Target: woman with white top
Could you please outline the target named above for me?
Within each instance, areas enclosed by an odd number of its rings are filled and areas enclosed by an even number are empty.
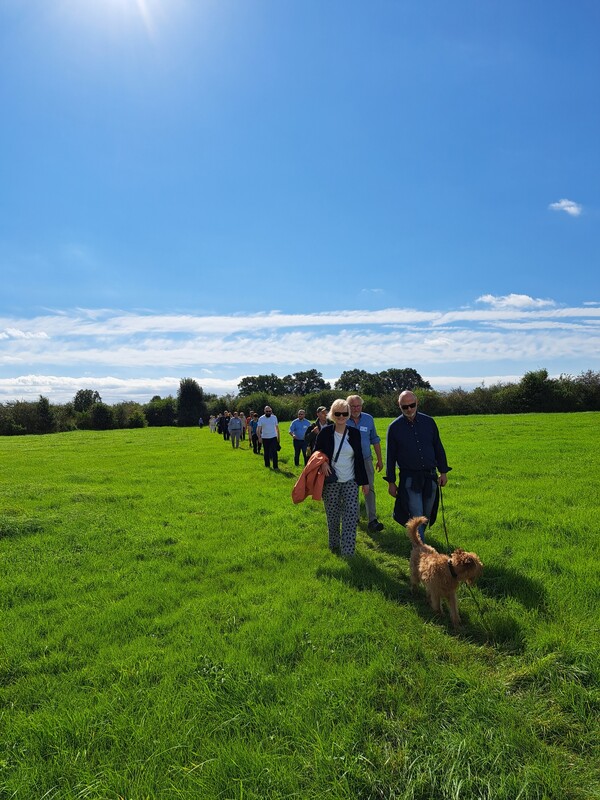
[[[362,454],[361,439],[359,430],[346,426],[350,411],[346,400],[340,398],[333,402],[327,416],[332,423],[321,430],[317,437],[315,449],[325,454],[330,462],[322,466],[322,472],[327,476],[323,491],[323,498],[327,520],[330,551],[348,557],[353,556],[355,551],[356,533],[359,517],[359,507],[358,486],[361,486],[365,497],[369,491],[368,479]],[[333,470],[338,478],[335,482],[328,482],[327,477]]]

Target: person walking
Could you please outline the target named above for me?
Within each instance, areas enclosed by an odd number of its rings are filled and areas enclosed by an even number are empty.
[[[297,418],[290,424],[289,433],[293,437],[294,453],[294,465],[299,466],[300,453],[302,453],[305,466],[308,460],[306,433],[311,426],[310,421],[306,419],[305,413],[305,409],[299,409],[297,413]]]
[[[445,450],[440,438],[439,430],[433,418],[418,411],[418,399],[412,391],[403,391],[399,396],[400,415],[388,427],[386,443],[386,476],[389,494],[395,498],[393,517],[402,526],[412,517],[427,516],[429,527],[435,522],[439,500],[439,488],[447,485],[447,473],[452,469],[448,464]],[[419,528],[420,539],[424,541],[426,525],[422,524]],[[396,484],[396,465],[399,469],[399,480]]]
[[[347,401],[339,397],[332,404],[327,416],[334,423],[325,427],[319,432],[315,445],[315,452],[320,451],[327,456],[328,462],[323,464],[321,469],[325,476],[325,483],[323,489],[323,499],[326,515],[330,550],[345,557],[351,557],[355,554],[356,537],[359,515],[358,485],[362,487],[363,495],[367,496],[369,492],[368,478],[362,454],[361,437],[357,430],[346,425],[350,412]],[[331,473],[335,473],[335,480],[330,482]]]
[[[265,406],[264,413],[258,420],[257,431],[258,440],[262,447],[265,467],[269,468],[272,461],[273,469],[278,470],[278,454],[280,439],[280,434],[277,417],[274,415],[270,406]]]
[[[327,408],[324,406],[319,406],[316,411],[317,419],[310,427],[305,435],[307,442],[307,455],[310,456],[314,450],[317,437],[320,430],[328,424],[327,419]]]
[[[237,411],[234,411],[232,416],[230,417],[228,425],[228,430],[231,440],[232,448],[236,449],[239,448],[242,429],[242,422],[239,417]]]
[[[360,432],[361,438],[362,451],[369,482],[370,491],[365,497],[365,504],[368,522],[367,529],[372,532],[384,530],[384,525],[378,520],[376,512],[376,497],[374,485],[375,471],[380,472],[383,466],[380,438],[377,433],[373,417],[363,411],[363,399],[357,394],[347,397],[350,412],[350,416],[347,422],[348,426],[355,428]],[[371,447],[375,451],[376,463],[374,467]]]
[[[259,417],[256,412],[252,412],[252,413],[249,425],[250,435],[254,455],[255,454],[260,454],[261,450],[261,444],[258,437],[257,429]]]

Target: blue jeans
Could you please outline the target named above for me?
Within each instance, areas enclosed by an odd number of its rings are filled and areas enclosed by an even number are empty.
[[[437,482],[432,478],[430,479],[432,483],[432,490],[429,497],[425,503],[423,491],[416,491],[412,489],[412,477],[406,478],[406,489],[408,497],[408,509],[411,517],[415,517],[424,516],[429,518],[432,510],[435,499]],[[423,523],[418,529],[421,540],[424,541],[425,531],[425,526]]]

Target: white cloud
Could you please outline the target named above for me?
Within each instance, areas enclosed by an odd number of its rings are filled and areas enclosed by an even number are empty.
[[[569,215],[577,217],[583,212],[583,207],[574,201],[566,199],[561,199],[560,201],[549,204],[549,209],[556,211],[563,211]]]
[[[489,294],[483,295],[478,298],[476,302],[480,303],[484,303],[495,309],[535,309],[551,307],[557,305],[554,301],[550,299],[533,298],[527,295],[513,293],[503,296],[496,296]]]
[[[600,306],[557,307],[555,301],[516,294],[501,296],[486,294],[478,298],[479,309],[462,308],[447,312],[392,308],[375,311],[336,311],[307,315],[276,312],[247,315],[212,315],[135,313],[109,309],[54,311],[33,319],[0,318],[1,363],[0,402],[43,394],[58,403],[72,398],[79,388],[94,387],[111,403],[128,397],[146,401],[154,394],[176,393],[180,377],[195,377],[207,392],[235,392],[242,377],[268,372],[284,375],[298,370],[317,369],[324,375],[337,375],[353,367],[377,372],[392,367],[413,367],[437,388],[443,388],[428,376],[442,369],[458,376],[452,385],[460,385],[460,373],[482,375],[505,368],[512,375],[543,367],[571,374],[600,369]]]
[[[0,332],[0,339],[49,339],[46,333],[42,331],[25,331],[15,328],[5,328],[4,331]]]

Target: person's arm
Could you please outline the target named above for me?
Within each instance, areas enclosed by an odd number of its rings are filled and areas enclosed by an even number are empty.
[[[258,424],[256,430],[259,443],[260,442],[262,442],[262,425]]]
[[[397,448],[397,443],[395,434],[392,423],[388,428],[386,439],[386,473],[385,478],[388,482],[388,492],[394,499],[397,495],[396,474]]]
[[[377,459],[375,467],[377,471],[381,471],[383,467],[382,452],[380,442],[373,445]]]
[[[436,423],[432,419],[433,425],[433,446],[436,459],[436,465],[439,473],[438,482],[441,487],[444,487],[447,483],[448,478],[447,474],[452,468],[448,466],[446,453],[440,438],[439,431]]]

